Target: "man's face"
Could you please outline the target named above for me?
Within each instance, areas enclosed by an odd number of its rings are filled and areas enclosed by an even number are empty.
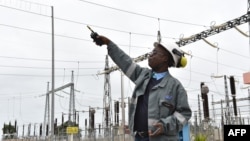
[[[165,70],[168,66],[168,57],[167,52],[163,47],[157,46],[152,50],[152,51],[150,55],[149,56],[148,61],[148,65],[155,71],[161,71],[163,69]]]

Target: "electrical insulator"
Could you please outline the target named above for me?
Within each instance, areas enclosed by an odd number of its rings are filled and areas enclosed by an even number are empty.
[[[101,124],[99,124],[99,134],[101,134]]]
[[[119,113],[119,101],[117,101],[116,108],[117,113]]]
[[[74,119],[75,123],[74,123],[76,126],[76,121],[77,113],[75,110],[74,115]]]
[[[117,101],[115,102],[116,108],[115,106],[116,111],[115,116],[116,114],[115,120],[116,118],[116,124],[119,125],[119,101]]]
[[[231,92],[232,94],[236,94],[235,85],[234,77],[232,76],[230,76],[229,80],[230,78],[230,86]]]
[[[157,33],[157,39],[158,43],[161,43],[161,38],[162,40],[161,36],[160,29]]]
[[[30,136],[31,126],[31,124],[29,124],[28,127],[28,136]]]
[[[92,129],[94,129],[95,121],[95,112],[92,111],[91,114],[91,122],[92,120],[91,125]]]
[[[55,134],[57,132],[56,128],[57,130],[57,118],[55,118],[54,127]]]
[[[109,117],[109,111],[108,113],[109,109],[110,108],[105,108],[105,117],[106,121],[105,119],[106,125],[107,127],[108,125],[109,119],[108,121]]]
[[[5,124],[4,122],[3,133],[4,134],[6,134],[6,129]]]
[[[117,117],[116,119],[117,115],[117,107],[116,109],[117,105],[116,107],[117,103],[116,101],[114,104],[114,109],[115,115],[114,113],[115,118],[114,116],[115,122],[116,125],[117,123]]]
[[[42,124],[40,124],[39,133],[40,136],[42,136]]]
[[[201,85],[201,94],[203,102],[203,109],[204,115],[204,119],[208,120],[209,118],[209,111],[208,96],[207,95],[209,91],[208,87],[202,82],[201,83],[200,87]]]
[[[77,115],[77,125],[79,128],[79,112]]]
[[[47,123],[46,128],[46,136],[48,136],[49,129],[49,125]]]
[[[85,127],[87,127],[87,119],[85,119]]]
[[[90,129],[93,130],[94,129],[95,121],[94,120],[95,116],[94,113],[95,115],[95,110],[92,108],[90,108],[89,111],[89,115],[90,119],[89,120],[90,124],[88,125],[90,125]]]
[[[17,121],[15,119],[15,128],[14,126],[15,130],[14,128],[15,132],[14,130],[15,134],[17,131]]]
[[[114,104],[114,110],[116,114],[117,112],[117,107],[116,109],[117,105],[116,107],[117,103],[116,101]]]
[[[11,122],[9,122],[8,133],[11,133],[11,127],[10,129],[11,125]]]
[[[234,77],[232,76],[230,76],[229,80],[230,78],[230,86],[232,97],[233,103],[233,107],[235,116],[237,116],[237,110],[236,97],[235,82]]]
[[[56,127],[57,125],[57,118],[55,118],[55,123],[54,123]]]
[[[62,127],[64,124],[64,116],[62,112]]]

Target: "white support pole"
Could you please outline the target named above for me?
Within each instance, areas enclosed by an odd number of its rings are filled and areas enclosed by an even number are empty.
[[[51,104],[51,137],[53,140],[54,134],[54,10],[52,5],[51,7],[51,13],[52,29],[52,88],[51,86],[52,93],[51,98],[52,96],[51,101],[52,101]]]
[[[124,75],[122,71],[121,73],[121,101],[122,115],[122,120],[121,127],[123,128],[122,132],[123,130],[122,135],[123,133],[122,141],[125,141],[125,134],[124,130],[125,124],[125,112],[124,103],[125,105],[124,100],[124,84],[123,80],[124,82],[123,78],[124,80]]]

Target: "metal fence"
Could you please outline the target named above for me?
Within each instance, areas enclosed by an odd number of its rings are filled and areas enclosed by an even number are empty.
[[[43,137],[39,136],[19,137],[16,139],[1,139],[4,141],[134,141],[134,138],[128,134],[123,134],[118,131],[120,130],[111,130],[110,134],[104,136],[104,130],[95,130],[92,132],[82,130],[78,133],[80,134],[65,134],[57,135],[53,137],[49,136]],[[178,141],[194,141],[196,135],[200,133],[206,136],[207,137],[207,141],[223,141],[223,133],[221,128],[216,127],[209,125],[201,125],[197,126],[190,126],[189,131],[189,138],[185,138]]]

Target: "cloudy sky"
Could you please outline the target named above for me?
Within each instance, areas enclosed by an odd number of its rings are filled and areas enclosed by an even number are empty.
[[[157,30],[162,34],[162,42],[176,42],[182,37],[187,37],[208,29],[212,26],[217,26],[246,14],[248,9],[247,0],[177,0],[172,1],[168,0],[119,0],[28,0],[0,0],[0,74],[0,128],[5,123],[17,121],[19,126],[31,124],[33,125],[42,123],[44,119],[45,105],[45,95],[48,81],[51,90],[52,58],[52,19],[52,5],[54,10],[55,87],[55,89],[71,82],[71,76],[73,71],[76,93],[76,110],[87,111],[89,107],[103,107],[104,81],[104,75],[96,75],[105,68],[105,58],[107,51],[105,46],[100,47],[95,45],[90,37],[90,32],[86,26],[91,26],[93,30],[108,37],[133,58],[151,51],[153,47],[153,42],[157,41]],[[237,98],[244,98],[248,96],[248,89],[242,89],[249,86],[243,83],[243,73],[250,72],[250,54],[249,39],[234,28],[206,38],[206,40],[218,47],[213,47],[201,40],[180,48],[192,56],[187,55],[188,63],[186,67],[179,69],[171,68],[170,73],[181,81],[188,93],[189,102],[194,112],[198,110],[198,94],[200,94],[200,83],[204,82],[209,88],[209,109],[215,108],[215,118],[220,120],[220,105],[216,104],[212,106],[211,102],[225,99],[225,87],[223,78],[215,78],[210,76],[235,76]],[[68,113],[69,105],[69,87],[56,93],[55,98],[55,116],[60,124],[62,113]],[[110,74],[112,102],[120,100],[121,96],[121,74],[118,70]],[[134,85],[124,76],[124,96],[126,100],[131,95]],[[249,116],[249,101],[241,101],[237,103],[243,116]],[[245,34],[249,34],[248,23],[236,27]],[[102,110],[98,109],[96,113],[96,123],[102,123]],[[84,119],[88,118],[88,113],[80,113],[80,126],[84,128]],[[138,63],[144,67],[148,67],[146,60]],[[115,66],[113,62],[109,59],[109,66]],[[228,88],[230,99],[231,93]],[[212,110],[209,115],[213,116]],[[229,87],[229,79],[227,82]]]

